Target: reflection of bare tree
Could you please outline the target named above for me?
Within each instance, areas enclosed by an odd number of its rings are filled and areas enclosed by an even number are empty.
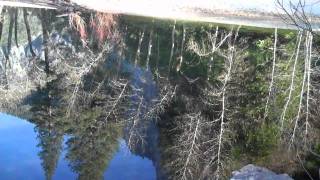
[[[140,58],[141,48],[142,43],[144,36],[145,33],[145,29],[142,30],[144,31],[141,31],[139,35],[139,39],[138,46],[135,59],[135,67],[136,67],[138,63]]]
[[[176,68],[177,72],[179,72],[183,64],[183,56],[184,50],[185,46],[184,48],[186,36],[186,29],[185,25],[183,25],[183,29],[182,38],[180,50],[179,62]]]
[[[68,101],[67,115],[71,115],[70,114],[72,110],[75,106],[78,98],[80,94],[79,95],[79,90],[81,93],[82,89],[82,85],[84,76],[90,72],[94,66],[95,66],[104,59],[104,55],[106,55],[106,53],[110,52],[110,46],[106,46],[98,55],[94,55],[91,51],[87,51],[86,56],[82,57],[79,57],[83,55],[74,54],[76,55],[73,58],[80,60],[82,60],[82,64],[79,68],[78,63],[79,62],[70,61],[74,64],[68,64],[68,62],[63,61],[64,65],[70,68],[66,69],[62,67],[64,66],[59,66],[61,67],[60,71],[69,73],[69,80],[65,82],[66,87],[73,87],[72,93]]]
[[[231,78],[231,74],[234,62],[235,54],[235,47],[237,40],[240,27],[239,27],[235,35],[234,39],[229,38],[231,39],[228,42],[228,55],[226,61],[227,61],[226,64],[228,64],[226,68],[227,69],[227,73],[226,73],[222,88],[222,106],[220,120],[220,130],[218,143],[217,160],[217,177],[219,177],[221,169],[222,169],[222,150],[223,146],[224,132],[226,131],[225,120],[225,115],[227,110],[226,107],[227,99],[226,101],[227,91],[227,86]]]
[[[209,104],[216,106],[216,100],[221,103],[220,106],[220,114],[217,119],[215,119],[211,122],[213,125],[219,132],[213,134],[217,134],[217,137],[212,137],[213,139],[210,146],[212,147],[206,152],[211,154],[210,160],[206,166],[205,171],[209,168],[216,167],[215,176],[218,180],[221,175],[224,167],[223,163],[225,151],[226,151],[225,146],[228,142],[228,120],[232,118],[230,113],[233,113],[230,108],[229,98],[233,96],[228,95],[229,89],[229,84],[234,73],[234,67],[236,62],[234,61],[238,61],[244,56],[241,56],[241,50],[237,49],[237,40],[240,27],[238,27],[237,31],[233,32],[231,29],[230,35],[227,40],[227,45],[228,49],[224,52],[225,61],[224,63],[225,65],[223,74],[220,77],[221,85],[216,88],[212,88],[205,92],[205,96],[209,97],[208,100]],[[220,127],[216,127],[216,123],[218,123]]]
[[[286,15],[281,17],[287,22],[285,23],[287,23],[296,27],[301,30],[304,30],[312,32],[313,27],[312,22],[312,18],[316,18],[317,17],[312,17],[313,15],[306,11],[307,2],[304,0],[295,1],[291,1],[277,0],[276,2],[277,4]]]
[[[171,49],[169,62],[169,66],[168,69],[169,67],[168,75],[169,77],[171,70],[171,65],[174,54],[175,45],[175,41],[176,25],[176,21],[175,19],[173,26],[171,36]]]
[[[294,124],[293,131],[290,142],[290,147],[295,140],[295,139],[298,123],[301,117],[303,102],[304,97],[305,89],[307,89],[307,95],[309,95],[310,88],[309,65],[309,61],[311,61],[311,54],[310,50],[312,50],[312,46],[310,42],[313,42],[312,41],[312,35],[311,37],[311,41],[309,39],[310,37],[308,32],[306,37],[305,44],[306,49],[305,54],[305,67],[302,80],[302,84],[300,93],[300,97],[298,109],[298,112],[295,119]],[[308,128],[309,124],[308,126],[309,114],[308,116],[309,110],[309,96],[307,96],[306,112],[306,135],[307,135]],[[307,83],[309,83],[307,88],[305,87]],[[307,79],[307,75],[308,77],[308,82]]]
[[[158,99],[154,99],[154,105],[152,105],[144,115],[144,118],[154,118],[158,119],[160,114],[162,114],[165,110],[165,108],[169,105],[176,94],[176,92],[178,85],[174,86],[175,87],[168,85],[168,82],[161,82],[165,84],[163,84],[159,91],[159,97]]]
[[[316,101],[317,97],[313,96],[313,92],[316,92],[314,81],[312,81],[312,76],[317,77],[317,72],[313,70],[313,67],[317,67],[317,65],[312,65],[314,61],[313,58],[315,56],[315,52],[313,52],[313,36],[319,36],[314,30],[316,28],[313,21],[318,19],[309,9],[311,10],[310,4],[303,0],[292,2],[293,1],[286,2],[282,0],[277,0],[278,5],[285,14],[284,18],[288,24],[292,24],[300,30],[299,35],[299,40],[296,49],[295,59],[292,72],[291,79],[291,84],[289,88],[289,94],[285,105],[281,115],[281,131],[290,131],[286,138],[290,139],[289,148],[291,148],[293,144],[297,147],[301,146],[297,142],[303,140],[305,145],[312,140],[314,136],[310,136],[309,132],[311,128],[310,120],[313,116],[311,115],[315,112],[310,109],[312,101]],[[298,96],[299,100],[297,108],[297,114],[292,121],[292,125],[290,121],[289,123],[290,125],[284,130],[284,124],[289,105],[293,98],[292,95],[298,85],[296,84],[295,80],[295,76],[298,62],[300,51],[300,45],[303,39],[305,43],[304,50],[304,65],[303,76],[301,80],[301,88],[300,92]],[[317,124],[311,123],[315,126]],[[313,7],[316,4],[312,4]]]
[[[196,175],[200,170],[200,160],[202,155],[201,148],[203,136],[201,133],[204,119],[202,118],[200,113],[195,114],[187,114],[181,117],[182,119],[180,127],[184,132],[179,138],[176,148],[183,150],[179,154],[179,158],[175,161],[181,161],[182,165],[181,164],[177,171],[177,176],[184,180],[185,180],[198,176]]]
[[[152,46],[153,48],[152,42],[153,44],[153,31],[155,30],[151,29],[150,32],[149,36],[148,51],[146,63],[146,69],[149,70],[150,57],[152,52]]]
[[[249,63],[261,63],[252,56],[247,59],[246,54],[251,54],[249,50],[243,53],[247,46],[256,46],[247,42],[245,37],[239,35],[239,28],[230,30],[217,27],[207,30],[202,28],[200,33],[194,32],[192,28],[184,25],[182,31],[178,32],[176,22],[165,33],[170,35],[160,42],[160,32],[158,28],[146,30],[146,26],[140,30],[139,37],[130,38],[137,42],[133,43],[134,64],[129,64],[124,56],[131,43],[124,44],[126,40],[114,42],[111,38],[102,47],[102,51],[97,53],[93,52],[87,47],[78,48],[57,43],[49,43],[48,54],[50,61],[50,71],[57,73],[46,79],[42,70],[35,61],[34,71],[29,74],[34,81],[41,81],[45,86],[57,88],[62,97],[57,100],[51,101],[51,96],[58,96],[49,91],[49,103],[54,102],[59,104],[59,111],[50,105],[41,116],[49,115],[49,117],[62,116],[67,119],[67,123],[61,120],[68,133],[75,135],[68,142],[68,158],[71,163],[71,167],[80,174],[79,178],[101,178],[108,159],[115,150],[116,142],[115,137],[119,137],[119,130],[124,129],[124,136],[130,149],[135,152],[155,144],[158,137],[150,138],[150,127],[154,128],[156,123],[170,124],[166,128],[170,129],[166,135],[171,136],[163,151],[169,155],[165,163],[169,168],[171,179],[217,179],[225,177],[224,170],[229,159],[229,153],[232,148],[236,132],[243,131],[236,128],[241,124],[241,128],[254,127],[261,118],[260,110],[249,110],[242,106],[262,104],[267,125],[269,119],[267,110],[274,108],[272,91],[277,90],[276,59],[277,36],[274,43],[271,80],[269,87],[267,103],[258,104],[266,98],[265,90],[251,91],[245,88],[252,88],[243,84],[250,82],[259,88],[263,88],[267,74],[259,80],[250,77],[258,74],[246,69],[258,67]],[[290,105],[294,96],[298,97],[298,113],[290,124],[290,129],[286,129],[293,145],[301,139],[303,133],[305,141],[315,133],[311,127],[315,120],[314,114],[320,112],[317,107],[319,97],[318,86],[316,82],[318,69],[314,62],[312,51],[312,35],[309,31],[305,40],[305,59],[303,81],[301,88],[296,82],[300,77],[299,60],[301,54],[300,47],[303,41],[303,33],[299,31],[296,51],[293,55],[293,71],[290,77],[288,90],[279,89],[285,93],[283,115],[280,119],[280,125],[292,109]],[[166,74],[160,74],[165,71],[159,64],[171,68],[176,51],[179,54],[176,71]],[[30,29],[28,33],[28,41],[32,55]],[[256,93],[253,98],[246,99],[248,93]],[[150,32],[148,41],[144,42],[146,32]],[[279,51],[280,53],[282,37],[279,33]],[[155,64],[154,54],[156,47],[158,51]],[[138,67],[144,62],[148,68]],[[115,31],[113,36],[120,36],[119,32]],[[168,50],[160,53],[160,47]],[[139,62],[142,58],[146,56],[146,61]],[[59,82],[52,86],[49,84],[55,81]],[[178,33],[179,43],[176,48]],[[26,26],[29,22],[24,18]],[[155,42],[154,33],[158,38]],[[44,24],[47,19],[42,19]],[[131,36],[130,32],[124,32]],[[48,120],[49,126],[52,121]],[[267,69],[268,65],[262,67]],[[263,58],[263,63],[267,64]],[[306,119],[302,120],[305,115]]]
[[[265,107],[264,120],[265,122],[265,119],[268,114],[268,108],[270,100],[272,93],[274,90],[274,78],[275,74],[276,60],[277,45],[278,37],[278,31],[276,27],[275,29],[275,34],[274,32],[275,36],[274,41],[273,56],[272,71],[271,75],[271,79],[269,87],[269,91],[268,96]]]
[[[213,34],[209,32],[206,33],[208,38],[202,38],[200,41],[202,42],[196,42],[200,40],[196,40],[192,37],[189,42],[188,45],[188,49],[193,52],[197,54],[198,56],[203,57],[211,56],[218,52],[219,55],[223,55],[220,52],[221,49],[220,48],[232,34],[225,31],[219,31],[219,27],[217,26],[215,30],[215,33]],[[219,37],[220,35],[220,40],[218,39]]]
[[[177,87],[173,87],[169,85],[166,79],[163,79],[166,83],[158,86],[160,91],[158,96],[151,96],[151,97],[146,94],[148,90],[146,88],[151,88],[153,87],[145,87],[145,88],[141,87],[134,86],[130,85],[133,93],[129,96],[130,101],[132,104],[128,110],[126,116],[129,118],[125,118],[128,123],[128,147],[136,146],[136,144],[140,144],[145,147],[145,137],[144,137],[146,129],[150,123],[154,123],[154,119],[155,120],[159,119],[159,115],[163,113],[165,109],[175,95],[175,92]]]
[[[243,59],[243,49],[240,48],[238,38],[239,28],[235,31],[225,32],[221,31],[221,40],[217,46],[218,30],[216,30],[215,34],[207,33],[210,39],[205,45],[203,40],[199,43],[191,38],[189,45],[189,49],[203,57],[219,57],[224,59],[224,66],[223,70],[217,79],[218,83],[213,85],[205,83],[204,87],[199,87],[203,93],[202,99],[187,97],[183,102],[186,107],[186,112],[178,116],[174,122],[177,122],[173,131],[178,134],[174,140],[174,144],[172,148],[174,152],[172,156],[176,157],[168,166],[175,169],[173,179],[199,179],[212,178],[219,179],[223,173],[224,167],[224,162],[227,154],[230,134],[229,127],[229,121],[233,120],[232,116],[236,111],[232,104],[228,101],[235,96],[234,91],[234,87],[231,87],[232,81],[232,77],[236,72],[236,68],[237,62]],[[206,111],[207,108],[211,110]],[[201,46],[206,48],[201,48]]]

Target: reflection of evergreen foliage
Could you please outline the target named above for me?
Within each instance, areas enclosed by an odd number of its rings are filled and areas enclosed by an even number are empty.
[[[78,174],[78,179],[91,180],[99,179],[103,179],[103,175],[112,157],[117,150],[118,146],[118,138],[120,137],[121,127],[112,124],[100,125],[97,115],[99,115],[98,112],[89,110],[91,111],[84,112],[78,117],[76,121],[75,128],[73,128],[72,137],[68,140],[67,144],[67,148],[68,152],[66,158],[70,161],[70,165],[73,170]]]
[[[42,161],[41,164],[44,170],[46,179],[51,180],[55,172],[62,149],[63,137],[64,131],[69,127],[65,122],[61,116],[61,110],[59,109],[60,101],[59,103],[60,95],[59,89],[56,85],[56,81],[48,83],[44,88],[40,88],[26,99],[26,103],[33,104],[30,110],[33,114],[31,118],[31,121],[37,124],[36,129],[38,133],[39,144],[38,145],[41,149],[39,153],[39,156]]]
[[[67,91],[60,86],[62,79],[58,79],[47,83],[45,87],[40,88],[32,94],[27,97],[24,102],[32,105],[30,110],[33,114],[32,113],[31,121],[35,122],[38,126],[46,128],[49,127],[54,127],[58,129],[63,132],[67,130],[70,126],[70,122],[65,116],[66,109],[61,107],[64,107],[66,103],[63,98],[64,96],[68,96]]]
[[[55,132],[54,130],[44,129],[38,128],[38,136],[39,142],[38,147],[40,147],[41,151],[39,152],[39,156],[42,161],[41,164],[44,170],[46,179],[48,180],[52,179],[53,176],[58,163],[62,148],[63,139],[63,135],[60,133]]]
[[[69,90],[63,89],[60,85],[62,80],[58,79],[48,83],[46,87],[40,89],[28,98],[27,101],[32,104],[31,112],[33,112],[32,121],[37,124],[40,151],[39,155],[42,160],[42,165],[47,179],[51,179],[54,173],[61,152],[63,138],[63,134],[71,134],[71,138],[67,141],[68,149],[67,158],[70,162],[71,168],[79,175],[79,179],[101,179],[106,168],[113,155],[116,151],[118,146],[118,139],[121,133],[121,127],[111,123],[105,124],[101,115],[103,112],[101,107],[91,107],[90,109],[86,109],[86,105],[80,105],[75,109],[78,110],[69,117],[66,116],[66,110],[64,107]]]

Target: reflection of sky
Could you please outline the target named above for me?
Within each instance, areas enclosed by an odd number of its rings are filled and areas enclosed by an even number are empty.
[[[37,147],[38,142],[37,135],[34,129],[35,126],[27,121],[6,114],[0,113],[0,180],[40,180],[45,179],[44,174],[38,154],[41,148]],[[152,161],[131,154],[123,139],[119,143],[120,147],[118,151],[110,162],[105,174],[105,179],[112,180],[151,180],[156,179],[155,169],[153,166]],[[69,180],[76,179],[76,175],[71,171],[65,158],[66,151],[65,151],[63,151],[58,163],[58,166],[52,179],[61,180]],[[64,141],[64,150],[65,150],[65,143],[69,137],[65,136]]]
[[[62,151],[61,156],[60,156],[58,164],[52,179],[55,180],[65,180],[63,179],[69,180],[76,179],[76,177],[77,177],[75,173],[71,171],[68,165],[68,163],[65,159],[66,151]],[[66,148],[66,143],[69,138],[68,136],[64,136],[63,150],[67,149]]]
[[[36,135],[34,129],[34,125],[18,118],[0,113],[0,179],[44,179],[40,160],[37,154],[39,150],[37,147],[38,141],[37,143]]]
[[[156,172],[151,160],[137,156],[131,154],[124,140],[120,140],[120,146],[119,150],[114,156],[109,165],[108,169],[105,173],[105,179],[118,180],[155,180],[156,178]]]

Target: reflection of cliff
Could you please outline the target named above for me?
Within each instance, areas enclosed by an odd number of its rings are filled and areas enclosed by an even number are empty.
[[[151,159],[156,170],[157,179],[161,180],[166,179],[164,174],[160,165],[160,152],[158,146],[158,138],[159,134],[157,125],[155,119],[145,116],[155,104],[156,100],[157,100],[159,91],[153,79],[153,75],[150,71],[146,71],[140,68],[136,68],[129,64],[124,64],[125,68],[131,74],[130,79],[130,84],[132,88],[135,95],[130,98],[130,102],[131,106],[127,112],[127,117],[124,119],[129,119],[129,121],[126,121],[124,132],[124,138],[129,148],[132,153],[145,158]]]
[[[158,128],[155,122],[150,120],[149,123],[144,123],[137,126],[136,127],[140,133],[139,136],[136,136],[132,137],[130,144],[128,146],[130,150],[132,153],[142,157],[145,158],[151,159],[156,170],[157,179],[162,180],[166,179],[166,177],[165,173],[162,168],[160,162],[161,159],[160,150],[158,146],[159,137],[159,133]],[[128,140],[129,142],[130,135],[128,131],[125,131],[124,138],[127,144],[129,143]]]

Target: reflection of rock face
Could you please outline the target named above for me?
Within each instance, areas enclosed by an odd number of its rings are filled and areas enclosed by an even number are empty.
[[[137,119],[133,119],[137,122],[128,121],[125,128],[124,133],[124,138],[131,152],[139,156],[145,157],[152,160],[154,166],[156,170],[157,179],[160,180],[166,179],[164,174],[160,165],[160,152],[158,147],[159,135],[159,131],[156,123],[153,118],[148,118],[144,117],[144,116],[154,104],[154,100],[158,99],[158,92],[159,92],[153,79],[152,73],[150,71],[146,71],[138,67],[139,68],[134,67],[133,65],[128,63],[124,63],[122,68],[130,74],[130,84],[133,88],[138,97],[133,97],[129,100],[132,102],[132,106],[133,112],[131,109],[128,113],[128,118],[133,115],[137,115]]]
[[[278,175],[271,171],[265,168],[260,167],[250,164],[242,168],[238,171],[234,171],[232,174],[233,174],[233,178],[232,176],[231,180],[247,180],[249,179],[252,180],[294,180],[286,174],[282,174]]]
[[[142,128],[143,130],[142,132],[140,129],[140,136],[133,139],[134,142],[129,145],[129,148],[132,153],[137,155],[140,156],[145,157],[151,160],[152,160],[154,166],[156,170],[156,175],[158,180],[164,180],[166,176],[161,166],[160,161],[161,157],[160,156],[160,149],[158,148],[159,136],[159,131],[157,126],[155,122],[150,120],[150,122],[142,125],[145,127],[135,127],[138,128]],[[128,139],[129,137],[128,132],[125,132],[125,133],[124,137],[126,142],[128,143]],[[140,140],[142,136],[143,140]]]

